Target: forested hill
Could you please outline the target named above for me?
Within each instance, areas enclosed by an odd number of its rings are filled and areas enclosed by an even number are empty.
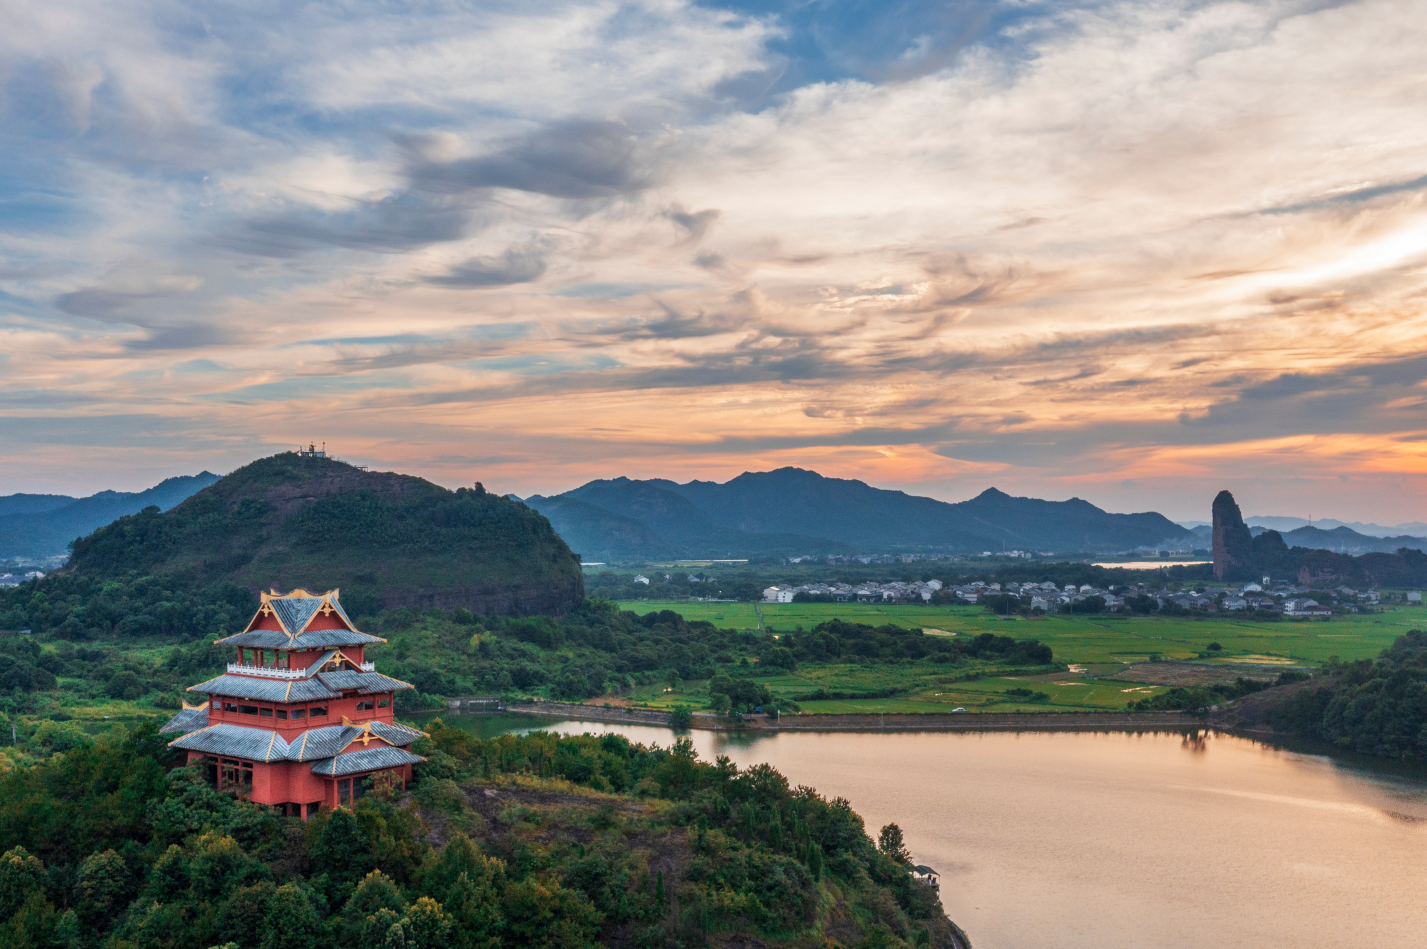
[[[17,620],[43,631],[63,615],[66,635],[110,631],[105,624],[128,623],[134,633],[205,633],[246,620],[257,605],[256,592],[269,588],[342,589],[343,602],[355,613],[407,606],[466,608],[485,614],[563,613],[584,599],[580,562],[542,516],[518,502],[476,489],[450,490],[413,476],[362,470],[332,459],[301,457],[291,452],[258,460],[231,473],[167,513],[153,507],[112,523],[77,543],[67,566],[41,581],[0,594],[0,613],[10,606]],[[85,605],[72,610],[74,595]]]
[[[415,749],[428,759],[405,792],[377,780],[353,806],[326,810],[307,824],[212,789],[199,766],[180,767],[152,725],[127,735],[121,728],[29,767],[0,773],[0,947],[134,949],[557,949],[962,949],[968,942],[945,916],[936,891],[915,879],[900,828],[889,823],[873,842],[861,817],[842,799],[829,800],[762,764],[741,770],[724,759],[701,761],[687,738],[666,749],[632,744],[620,735],[563,737],[541,732],[482,740],[435,720]]]
[[[156,506],[163,510],[171,509],[198,491],[218,480],[218,475],[205,471],[197,475],[172,477],[149,489],[139,492],[102,491],[84,499],[55,495],[12,495],[0,498],[0,558],[42,558],[63,555],[71,542],[120,517],[136,513],[149,506]]]
[[[768,472],[748,472],[727,482],[612,479],[591,482],[557,497],[532,497],[527,503],[547,514],[562,536],[576,539],[585,560],[625,560],[666,556],[671,549],[687,556],[737,556],[871,552],[926,547],[965,552],[1023,549],[1042,551],[1123,551],[1145,546],[1204,544],[1193,534],[1157,513],[1112,514],[1078,498],[1059,502],[1011,496],[992,487],[965,502],[949,503],[790,467]]]

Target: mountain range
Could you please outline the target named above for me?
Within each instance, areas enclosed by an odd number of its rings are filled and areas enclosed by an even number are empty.
[[[1281,516],[1251,516],[1243,519],[1250,528],[1259,527],[1278,531],[1284,535],[1303,527],[1312,527],[1327,531],[1342,527],[1346,527],[1359,534],[1369,537],[1388,538],[1406,535],[1413,537],[1427,537],[1427,523],[1415,521],[1393,525],[1359,522],[1345,522],[1330,518],[1311,520],[1299,517]],[[1184,527],[1191,529],[1211,526],[1209,521],[1178,521]]]
[[[528,498],[524,503],[546,515],[559,534],[588,561],[624,561],[673,557],[703,558],[871,553],[921,549],[963,553],[1006,550],[1119,552],[1138,548],[1203,546],[1196,535],[1157,513],[1113,514],[1079,498],[1060,502],[1014,497],[992,487],[966,502],[950,503],[870,486],[858,480],[828,478],[812,471],[789,467],[773,471],[745,473],[727,482],[613,479],[594,481],[557,496]]]
[[[139,492],[102,491],[83,499],[61,495],[19,494],[0,497],[0,559],[21,558],[41,559],[65,554],[70,543],[123,516],[134,514],[152,505],[166,512],[202,489],[219,480],[218,475],[205,471],[197,475],[172,477],[149,489]]]
[[[1301,526],[1291,530],[1278,530],[1286,546],[1325,550],[1357,555],[1370,552],[1393,553],[1402,548],[1422,550],[1427,549],[1427,538],[1403,534],[1395,536],[1384,536],[1364,534],[1345,526],[1328,529],[1311,526]],[[1191,529],[1207,546],[1212,536],[1212,526],[1200,525]],[[1251,536],[1256,537],[1274,528],[1258,524],[1250,525]]]

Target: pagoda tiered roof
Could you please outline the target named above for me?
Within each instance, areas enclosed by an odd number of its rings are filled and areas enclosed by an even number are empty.
[[[246,675],[224,674],[189,688],[193,692],[279,703],[295,703],[337,698],[345,691],[355,691],[362,695],[398,691],[413,688],[410,684],[376,672],[362,672],[343,670],[328,672],[316,671],[304,678],[288,679],[272,679]]]
[[[406,725],[369,721],[359,724],[350,723],[314,728],[303,732],[290,743],[276,731],[228,723],[221,723],[199,729],[170,742],[170,747],[217,756],[228,756],[263,762],[322,762],[375,750],[394,751],[406,756],[394,764],[416,763],[425,759],[402,750],[399,746],[410,744],[425,733]],[[362,751],[343,754],[344,750],[355,742],[362,742]],[[323,771],[319,773],[354,773],[368,768],[356,767],[344,772]],[[372,749],[371,743],[378,740],[382,743]]]
[[[195,707],[191,707],[184,703],[182,710],[159,729],[159,734],[186,734],[200,728],[206,727],[208,723],[208,703]]]
[[[301,588],[281,595],[275,591],[260,594],[261,606],[243,632],[215,641],[220,645],[287,650],[386,642],[383,638],[359,632],[339,602],[339,590],[332,590],[320,595],[311,594]]]

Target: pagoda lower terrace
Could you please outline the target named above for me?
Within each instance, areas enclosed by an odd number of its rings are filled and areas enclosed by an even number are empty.
[[[411,685],[377,673],[364,654],[365,646],[385,640],[358,631],[342,609],[336,590],[317,596],[298,589],[289,594],[263,593],[260,609],[243,632],[216,642],[238,649],[237,662],[228,664],[227,673],[188,689],[207,696],[203,705],[187,705],[160,732],[179,735],[170,746],[188,752],[188,762],[206,761],[211,783],[255,802],[284,808],[284,812],[306,818],[321,808],[344,807],[363,795],[369,780],[380,779],[402,786],[411,779],[413,765],[424,760],[408,749],[423,732],[394,722],[393,694]]]

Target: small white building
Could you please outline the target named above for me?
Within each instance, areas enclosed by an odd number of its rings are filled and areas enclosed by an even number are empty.
[[[1419,591],[1411,591],[1406,593],[1406,600],[1409,604],[1422,605],[1422,593]]]
[[[640,583],[645,585],[649,585],[650,581],[648,578],[642,575],[636,575],[633,582]]]
[[[769,587],[763,591],[764,602],[771,603],[789,603],[793,602],[794,592],[790,587]]]

